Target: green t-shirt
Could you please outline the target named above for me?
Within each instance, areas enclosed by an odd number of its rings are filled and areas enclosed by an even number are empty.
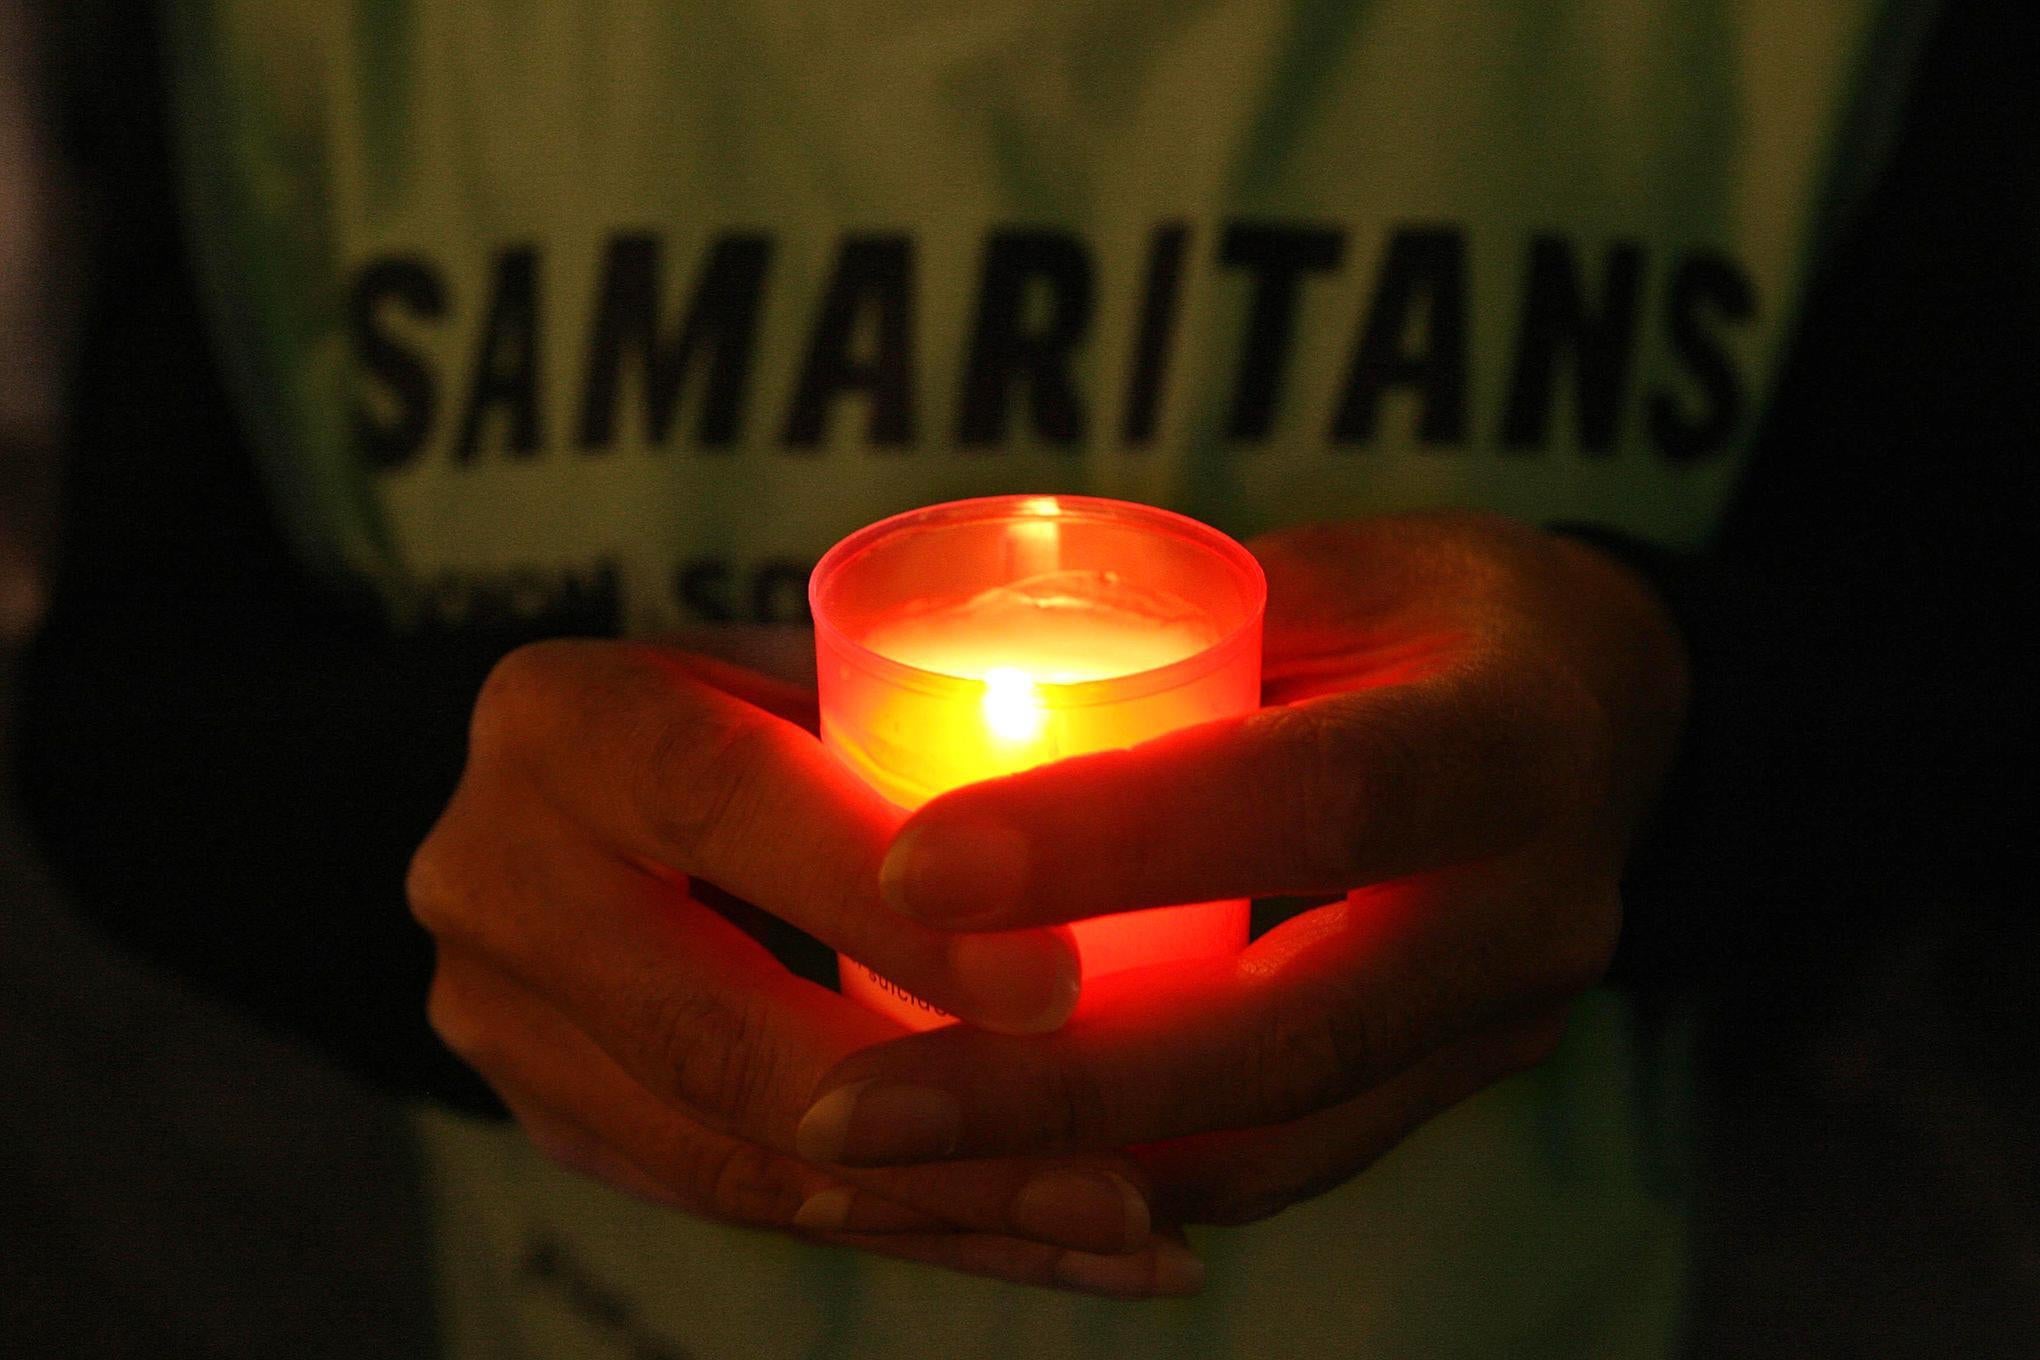
[[[215,332],[281,514],[308,563],[375,583],[399,627],[542,616],[566,601],[604,601],[631,633],[726,621],[798,622],[809,564],[848,530],[918,503],[1012,490],[1086,492],[1167,504],[1241,535],[1296,521],[1433,505],[1483,506],[1542,522],[1591,522],[1675,549],[1703,545],[1734,488],[1819,249],[1874,165],[1926,7],[1899,3],[1445,3],[1440,0],[912,3],[181,0],[166,7],[186,206]],[[503,1136],[428,1115],[457,1348],[472,1354],[892,1354],[1223,1354],[1645,1354],[1668,1344],[1682,1257],[1675,1197],[1654,1165],[1634,1033],[1617,1001],[1591,998],[1557,1062],[1461,1107],[1351,1186],[1260,1226],[1201,1237],[1214,1262],[1208,1298],[1144,1311],[976,1284],[651,1214],[543,1172]]]
[[[1702,543],[1734,484],[1820,241],[1874,156],[1919,8],[1892,4],[1338,3],[856,5],[583,3],[193,1],[171,5],[174,77],[195,240],[222,345],[297,543],[318,564],[373,575],[399,610],[450,611],[613,586],[630,628],[797,616],[803,568],[840,535],[886,513],[942,498],[1020,489],[1088,492],[1164,503],[1242,535],[1296,520],[1440,504],[1482,506],[1537,520],[1594,521],[1672,547]]]

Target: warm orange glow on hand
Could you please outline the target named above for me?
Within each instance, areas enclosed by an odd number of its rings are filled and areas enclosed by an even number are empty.
[[[1590,548],[1494,516],[1438,513],[1294,528],[1256,540],[1270,591],[1262,709],[1174,730],[1130,750],[1069,758],[942,793],[912,815],[892,841],[881,877],[887,904],[904,917],[974,939],[1069,921],[1078,935],[1086,988],[1072,1024],[1017,1039],[953,1025],[855,1054],[826,1079],[798,1131],[802,1150],[842,1165],[888,1166],[1079,1150],[1135,1148],[1169,1210],[1186,1221],[1246,1222],[1345,1181],[1439,1111],[1554,1052],[1569,1000],[1596,982],[1618,935],[1623,845],[1676,742],[1685,683],[1681,640],[1645,584]],[[1102,966],[1086,929],[1146,921],[1151,904],[1270,895],[1320,899],[1234,957],[1189,955],[1124,973]],[[860,1102],[868,1091],[912,1091],[943,1119],[911,1128]]]
[[[815,591],[823,739],[849,767],[895,804],[909,810],[952,790],[1088,753],[1124,749],[1188,726],[1250,711],[1259,700],[1261,571],[1244,549],[1203,526],[1145,507],[1077,498],[1012,497],[935,507],[869,528],[834,550],[817,569]],[[1246,943],[1247,909],[1244,900],[1220,900],[1078,922],[1072,931],[1086,976],[1236,953]],[[947,1020],[857,960],[843,961],[844,991],[916,1029]],[[960,891],[997,876],[998,846],[985,844],[959,855],[952,869]]]

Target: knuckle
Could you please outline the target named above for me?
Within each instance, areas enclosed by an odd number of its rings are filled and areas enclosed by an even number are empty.
[[[428,1023],[447,1049],[478,1069],[487,1063],[495,1048],[492,1031],[482,1010],[473,1004],[465,989],[459,985],[451,969],[443,961],[436,970],[427,994],[426,1011]]]
[[[671,1076],[677,1097],[706,1116],[741,1127],[766,1106],[777,1081],[780,1063],[758,1005],[694,991],[671,991],[655,997],[645,1023],[655,1061]]]
[[[1306,996],[1281,1008],[1242,1052],[1241,1083],[1256,1094],[1259,1109],[1274,1119],[1298,1118],[1341,1102],[1392,1068],[1399,1051],[1398,1037],[1391,1032],[1384,1017],[1370,1007],[1325,1005],[1323,999]]]
[[[436,923],[443,913],[443,905],[448,892],[443,861],[443,853],[436,830],[415,851],[408,862],[404,886],[406,900],[414,920],[429,932],[437,934]]]
[[[559,701],[563,675],[571,669],[582,645],[557,639],[523,645],[502,656],[493,666],[484,681],[472,711],[469,734],[470,751],[477,754],[495,753],[515,744],[529,729],[534,716],[550,711]]]
[[[1097,1143],[1109,1125],[1111,1110],[1105,1087],[1094,1070],[1082,1062],[1066,1058],[1045,1063],[1038,1075],[1041,1114],[1040,1141],[1045,1148],[1078,1149]]]
[[[442,821],[413,854],[407,867],[405,882],[406,899],[413,919],[435,938],[444,939],[456,934],[462,915],[461,907],[467,896],[465,880],[458,867],[459,857],[451,847],[451,835]]]
[[[1360,1075],[1377,1066],[1380,1042],[1363,1021],[1324,1013],[1313,1018],[1275,1027],[1268,1047],[1258,1060],[1268,1104],[1291,1117],[1307,1114],[1336,1103],[1359,1085]]]
[[[1294,806],[1299,813],[1286,824],[1294,842],[1286,848],[1285,862],[1299,867],[1311,887],[1355,887],[1362,868],[1363,783],[1360,772],[1391,771],[1400,766],[1371,756],[1366,732],[1347,720],[1341,706],[1334,703],[1304,703],[1266,710],[1258,719],[1280,754],[1270,771],[1292,787],[1248,790],[1249,795],[1269,806]]]
[[[631,795],[649,821],[651,831],[664,844],[691,854],[732,818],[755,786],[755,772],[773,740],[770,727],[739,706],[663,705],[639,745],[645,757],[634,765]]]
[[[1361,1008],[1328,1008],[1313,1026],[1304,1026],[1309,1057],[1317,1063],[1316,1080],[1305,1088],[1321,1107],[1344,1098],[1389,1069],[1394,1058],[1405,1046],[1378,1014]]]
[[[411,857],[406,869],[404,891],[412,919],[439,943],[487,948],[489,939],[503,935],[503,907],[518,895],[518,879],[531,873],[532,848],[516,838],[500,838],[487,818],[474,815],[463,789]]]
[[[802,1192],[781,1173],[780,1160],[761,1146],[733,1141],[708,1160],[709,1173],[703,1183],[703,1197],[712,1214],[748,1224],[784,1225],[790,1222],[800,1206]]]

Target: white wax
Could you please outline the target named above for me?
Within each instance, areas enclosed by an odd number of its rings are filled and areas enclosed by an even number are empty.
[[[1067,684],[1120,677],[1166,666],[1201,652],[1220,640],[1207,614],[1168,592],[1135,589],[1114,572],[1069,570],[1046,573],[962,599],[934,600],[920,609],[894,617],[862,640],[867,647],[885,657],[923,670],[983,681],[989,674],[1019,672],[1041,684]]]

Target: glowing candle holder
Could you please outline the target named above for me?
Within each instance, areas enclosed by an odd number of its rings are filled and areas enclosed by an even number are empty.
[[[809,588],[816,629],[822,738],[838,757],[890,801],[908,810],[949,789],[1067,757],[1128,746],[1207,720],[1251,711],[1258,705],[1265,582],[1258,564],[1242,546],[1199,522],[1151,507],[1086,497],[1009,496],[946,503],[880,521],[841,541],[818,563]],[[1249,904],[1242,900],[1159,908],[1076,923],[1075,934],[1086,978],[1134,968],[1237,952],[1246,942]],[[844,993],[917,1029],[945,1023],[948,1017],[847,956],[839,962]]]

